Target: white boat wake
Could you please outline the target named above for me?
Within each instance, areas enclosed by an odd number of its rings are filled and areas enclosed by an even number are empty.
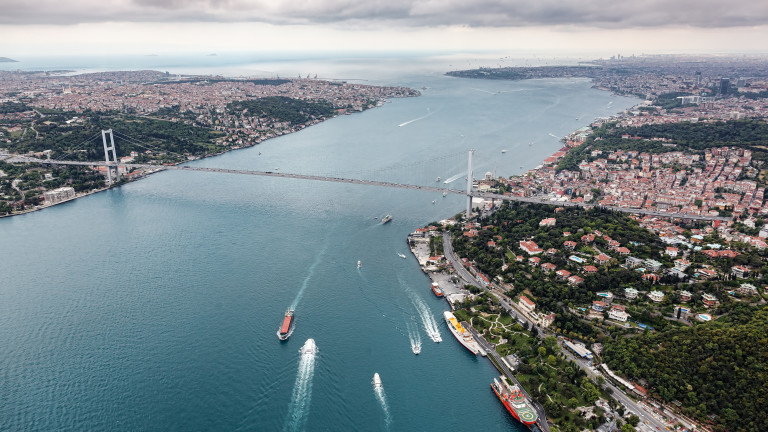
[[[321,251],[317,256],[315,261],[309,268],[308,273],[302,284],[302,285],[293,302],[289,308],[295,311],[314,273],[316,268],[320,263],[326,251],[327,247],[327,242]]]
[[[418,355],[420,353],[422,344],[420,334],[417,327],[414,323],[406,321],[406,327],[411,347],[413,353]]]
[[[559,138],[559,137],[551,133],[548,134],[548,135],[555,138]]]
[[[291,432],[304,430],[309,411],[312,393],[312,384],[314,373],[316,357],[318,350],[313,339],[308,339],[299,351],[301,354],[291,402],[289,406],[289,414],[285,426],[282,430]]]
[[[442,183],[447,184],[448,184],[466,175],[466,172],[462,172],[462,173],[457,174],[449,178]]]
[[[409,291],[408,293],[421,318],[424,329],[427,334],[433,341],[437,343],[442,341],[438,326],[434,317],[431,313],[426,305],[421,298]]]
[[[386,429],[389,430],[392,421],[391,416],[386,398],[386,395],[383,386],[380,382],[377,384],[374,379],[372,382],[374,392],[378,401],[385,415],[385,419]]]
[[[414,119],[407,121],[398,125],[398,127],[402,127],[417,121],[425,119],[429,117],[434,114],[434,112],[430,112],[424,116]]]

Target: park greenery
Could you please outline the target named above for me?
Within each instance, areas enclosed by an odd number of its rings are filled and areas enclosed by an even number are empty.
[[[549,336],[542,339],[536,337],[535,329],[525,327],[504,312],[497,299],[487,293],[483,293],[476,287],[468,287],[479,294],[461,303],[454,313],[458,320],[468,322],[490,342],[496,344],[496,348],[500,355],[509,356],[516,365],[515,377],[526,390],[535,403],[542,403],[547,414],[547,419],[554,424],[553,431],[568,432],[575,432],[586,429],[593,430],[606,421],[603,410],[593,405],[598,398],[610,400],[614,406],[618,405],[600,385],[589,380],[583,370],[562,354],[555,337]],[[588,419],[582,413],[592,412]]]
[[[333,106],[329,103],[324,101],[314,102],[280,96],[273,96],[250,100],[233,102],[227,105],[228,111],[232,114],[244,114],[255,117],[266,117],[281,122],[288,122],[291,126],[295,126],[308,123],[315,119],[321,119],[333,116],[335,112]]]
[[[738,242],[731,242],[730,249],[740,251],[737,256],[712,259],[701,251],[682,248],[691,264],[684,278],[664,275],[656,280],[644,279],[643,273],[629,268],[615,256],[593,274],[583,274],[571,257],[581,257],[587,262],[597,253],[610,250],[605,236],[629,248],[633,257],[658,260],[665,268],[673,266],[673,259],[664,253],[666,244],[628,215],[602,209],[560,208],[545,205],[504,203],[500,208],[479,218],[473,236],[457,224],[451,228],[454,248],[459,256],[467,257],[477,269],[499,283],[513,299],[525,294],[536,303],[537,312],[557,314],[548,330],[557,335],[589,343],[599,342],[604,345],[604,359],[615,372],[648,386],[651,397],[678,405],[684,413],[706,422],[714,421],[717,431],[732,430],[733,424],[748,425],[744,430],[768,430],[768,417],[760,409],[768,383],[768,353],[764,339],[768,329],[768,313],[760,291],[757,296],[742,296],[734,291],[744,282],[760,285],[763,275],[768,274],[768,253]],[[462,306],[473,313],[462,317],[493,341],[502,355],[513,353],[525,359],[521,364],[518,377],[536,398],[549,394],[573,394],[554,385],[576,385],[581,378],[570,374],[556,352],[539,354],[535,343],[521,337],[510,318],[497,317],[498,309],[484,294]],[[603,317],[596,319],[587,315],[596,292],[613,291],[616,302],[625,306],[633,321],[620,325]],[[584,277],[583,283],[571,284],[528,262],[529,256],[518,247],[521,240],[534,240],[542,250],[541,260]],[[706,324],[680,319],[677,315],[681,289],[694,294],[684,305],[694,314],[705,312],[719,318]],[[624,289],[628,286],[643,292],[659,289],[665,296],[663,302],[655,303],[643,296],[633,300],[624,299]],[[755,271],[751,279],[737,279],[729,273],[733,265],[748,265]],[[545,405],[549,416],[568,415],[569,401]],[[719,275],[709,280],[694,279],[693,274],[703,265],[716,270]],[[707,307],[701,302],[704,294],[713,294],[721,301],[719,306]],[[724,243],[715,232],[705,236],[705,243]],[[539,226],[541,219],[556,217],[555,227]],[[563,243],[568,240],[578,243],[573,250],[566,250]],[[584,234],[596,234],[593,242],[581,241]],[[546,392],[538,393],[533,389],[543,383]],[[578,405],[586,402],[576,396]]]

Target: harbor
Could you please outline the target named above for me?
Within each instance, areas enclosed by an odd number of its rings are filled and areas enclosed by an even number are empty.
[[[460,303],[473,295],[464,285],[482,286],[482,278],[475,277],[462,265],[450,247],[450,238],[447,231],[443,233],[437,226],[423,227],[408,235],[407,240],[410,250],[418,262],[422,271],[429,277],[432,286],[438,284],[451,310],[455,310],[455,304]],[[496,350],[495,345],[488,342],[479,332],[466,322],[458,323],[452,313],[445,311],[446,324],[460,344],[475,355],[479,353],[488,358],[496,369],[512,382],[513,386],[519,390],[523,397],[534,411],[532,422],[524,422],[510,410],[511,414],[534,432],[549,432],[549,425],[543,406],[532,398],[515,376],[511,362],[515,361],[502,357]],[[442,243],[443,249],[448,255],[436,255],[431,247],[435,242],[429,239],[435,239]],[[445,220],[440,222],[443,227],[452,225],[455,221]],[[527,319],[510,311],[510,315],[521,321]],[[497,389],[492,385],[495,394],[504,402]],[[510,411],[508,404],[504,403],[505,407]]]

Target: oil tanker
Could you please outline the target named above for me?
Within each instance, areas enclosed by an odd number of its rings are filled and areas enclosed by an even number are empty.
[[[516,385],[509,384],[504,376],[500,376],[500,380],[495,378],[491,386],[495,393],[512,416],[532,430],[539,430],[537,423],[538,415],[536,411],[530,404],[526,397],[525,393]]]
[[[293,332],[294,328],[293,321],[294,314],[294,310],[289,308],[286,312],[284,318],[282,325],[277,334],[278,338],[283,341],[287,340]]]

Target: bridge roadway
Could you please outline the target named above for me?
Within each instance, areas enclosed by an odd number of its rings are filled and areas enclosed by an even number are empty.
[[[466,195],[466,191],[429,186],[425,186],[388,182],[302,174],[296,174],[281,172],[215,168],[179,165],[132,164],[119,164],[127,168],[138,168],[158,171],[165,170],[194,171],[249,175],[301,179],[319,181],[378,186],[385,187],[450,193],[458,195]],[[598,206],[586,203],[553,201],[540,197],[526,197],[488,193],[473,192],[471,196],[482,198],[562,206],[567,207],[577,206],[584,207],[596,207],[621,212],[659,217],[697,221],[710,221],[719,220],[725,222],[734,220],[729,217],[694,215],[679,213],[669,213],[643,209],[627,208],[608,206]],[[116,165],[103,162],[64,161],[42,159],[19,156],[14,156],[5,161],[11,163],[35,163],[55,165],[107,166],[113,167]]]

